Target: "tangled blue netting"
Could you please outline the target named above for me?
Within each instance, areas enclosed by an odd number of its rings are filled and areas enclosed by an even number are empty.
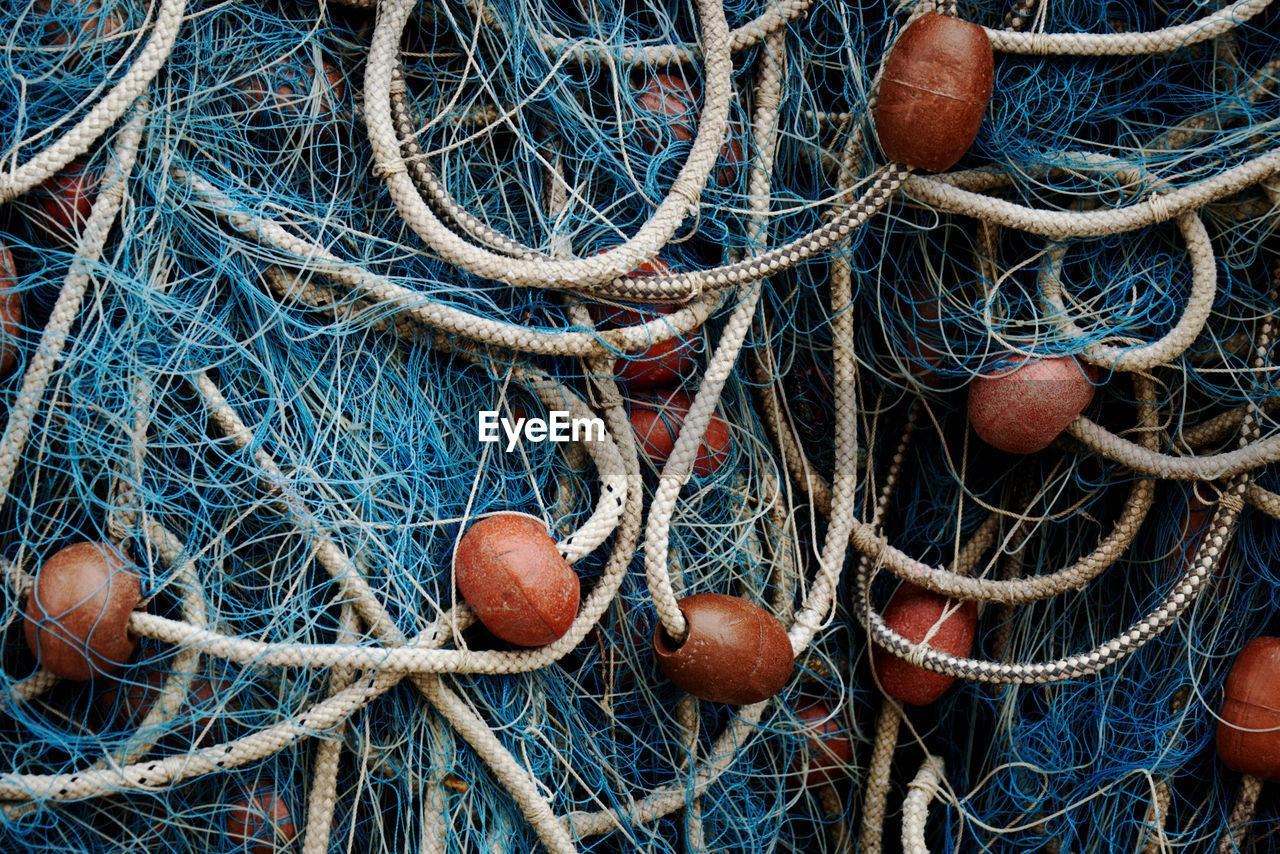
[[[499,509],[535,513],[561,538],[585,523],[600,492],[600,470],[575,446],[527,442],[512,454],[476,441],[476,411],[540,414],[548,407],[511,373],[527,363],[595,405],[580,359],[488,348],[482,360],[463,358],[464,338],[400,323],[398,309],[337,288],[332,306],[282,296],[269,277],[325,284],[310,260],[237,231],[197,177],[242,214],[281,223],[328,251],[436,303],[543,331],[568,330],[578,296],[482,279],[443,261],[409,229],[376,169],[364,119],[363,76],[375,19],[371,10],[301,0],[191,1],[173,50],[134,113],[144,130],[121,207],[34,414],[0,513],[0,544],[10,581],[0,588],[0,785],[27,786],[27,797],[0,800],[0,850],[32,852],[298,850],[310,823],[329,828],[318,850],[531,851],[542,844],[502,780],[407,680],[347,716],[341,731],[316,729],[250,762],[159,785],[122,783],[91,795],[59,798],[29,780],[193,752],[290,723],[330,696],[338,666],[280,668],[201,654],[192,686],[166,721],[142,723],[181,653],[149,638],[120,673],[30,691],[40,664],[22,636],[30,576],[67,543],[119,541],[140,570],[146,611],[181,622],[192,613],[184,562],[194,568],[199,614],[216,633],[271,645],[381,644],[372,630],[346,624],[338,582],[318,564],[319,531],[352,556],[396,631],[417,636],[455,604],[452,551],[469,518]],[[984,447],[967,429],[963,386],[1022,352],[1047,357],[1157,340],[1177,326],[1194,283],[1185,238],[1173,222],[1060,242],[939,210],[906,194],[840,248],[790,268],[762,284],[762,307],[719,403],[733,439],[727,464],[685,486],[672,521],[671,550],[689,592],[731,592],[769,603],[785,576],[797,602],[813,580],[828,524],[789,473],[760,404],[762,387],[776,388],[810,466],[828,478],[834,468],[831,267],[852,268],[862,476],[857,513],[869,512],[908,418],[916,427],[882,533],[897,547],[929,565],[947,564],[994,510],[1001,534],[979,571],[1045,575],[1091,551],[1112,525],[1137,474],[1068,441],[1021,459]],[[930,851],[1207,851],[1229,834],[1239,776],[1217,762],[1213,738],[1224,678],[1244,642],[1280,630],[1280,526],[1250,507],[1202,599],[1170,630],[1099,675],[1045,685],[958,684],[936,706],[911,710],[892,767],[884,844],[897,851],[902,798],[927,752],[944,759],[946,786],[926,825]],[[856,845],[881,695],[869,671],[870,643],[841,584],[834,613],[799,659],[796,676],[725,756],[725,769],[689,809],[649,819],[633,806],[658,787],[692,788],[737,709],[701,702],[693,747],[676,690],[651,655],[656,616],[640,549],[600,623],[561,661],[525,674],[441,677],[529,773],[555,816],[616,809],[624,818],[609,832],[568,831],[580,851],[844,851]],[[456,200],[484,223],[534,249],[586,257],[634,235],[677,178],[698,113],[657,118],[636,100],[660,71],[700,80],[701,64],[631,63],[625,48],[699,42],[693,4],[645,0],[419,3],[401,45],[405,82],[427,158]],[[1280,15],[1270,9],[1214,38],[1157,55],[1085,57],[996,54],[994,97],[973,147],[957,167],[1011,176],[1001,198],[1046,211],[1119,208],[1153,188],[1188,187],[1280,147]],[[911,11],[893,4],[820,0],[787,22],[768,241],[779,245],[820,227],[840,189],[842,151],[864,117],[884,51]],[[1165,451],[1178,431],[1249,403],[1272,436],[1277,395],[1249,345],[1275,306],[1277,189],[1274,176],[1198,208],[1213,243],[1217,288],[1208,322],[1186,351],[1152,371]],[[21,0],[0,7],[0,130],[6,168],[27,160],[85,115],[143,54],[155,8],[132,0]],[[1104,643],[1160,602],[1189,559],[1188,511],[1217,487],[1167,481],[1124,557],[1084,589],[1022,607],[983,606],[974,657],[1041,662]],[[65,185],[43,185],[3,206],[0,241],[12,251],[23,318],[3,331],[18,363],[0,388],[13,412],[78,253]],[[715,170],[699,205],[659,255],[675,271],[706,269],[754,252],[748,167]],[[1074,1],[1031,7],[1037,31],[1143,32],[1201,19],[1214,4]],[[813,754],[802,712],[821,698],[855,747],[830,786],[799,772]],[[735,54],[729,133],[749,164],[759,151],[750,130],[764,48],[757,37]],[[1119,433],[1133,427],[1133,383],[1103,371],[1091,416]],[[1041,274],[1057,247],[1076,334],[1067,335],[1041,303]],[[1280,852],[1280,797],[1267,787],[1240,844]],[[126,118],[76,162],[89,187],[119,167]],[[219,433],[197,388],[207,376],[253,434],[246,444]],[[321,744],[341,744],[332,804],[310,803]],[[734,305],[727,299],[695,334],[704,366]],[[962,18],[1000,28],[1010,4],[963,2]],[[746,26],[774,5],[736,0],[723,4],[730,28]],[[574,564],[586,591],[606,572],[607,545]],[[1092,165],[1081,153],[1102,154],[1142,171],[1138,181]],[[502,647],[478,625],[451,639],[454,648]],[[558,210],[548,209],[553,159],[569,192]],[[300,529],[269,484],[281,485],[312,523]],[[175,536],[180,560],[164,559],[153,525]],[[1264,490],[1280,490],[1274,465],[1252,472]],[[882,604],[895,586],[884,572],[872,594]],[[647,500],[658,468],[641,457]],[[871,140],[859,145],[869,164],[884,162]]]

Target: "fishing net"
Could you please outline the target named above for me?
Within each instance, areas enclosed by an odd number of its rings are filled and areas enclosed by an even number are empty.
[[[940,10],[987,28],[995,50],[993,95],[973,145],[955,167],[937,176],[888,162],[872,120],[890,47],[934,5],[825,0],[314,2],[303,0],[16,0],[0,7],[0,235],[12,272],[0,342],[13,361],[0,385],[8,413],[0,443],[0,848],[7,851],[1127,851],[1280,850],[1278,790],[1223,766],[1214,747],[1225,677],[1246,641],[1280,631],[1279,431],[1271,357],[1280,270],[1280,18],[1267,0],[966,3]],[[581,582],[582,606],[563,637],[530,649],[501,640],[459,593],[455,548],[473,522],[504,510],[529,514],[545,527]],[[102,544],[139,583],[128,662],[72,680],[43,666],[30,609],[42,567],[75,543]],[[724,593],[758,605],[786,630],[795,670],[775,697],[743,706],[700,700],[676,687],[654,657],[654,637],[681,640],[689,629],[679,599]],[[968,388],[1026,362],[1064,358],[1089,375],[1092,402],[1047,449],[1023,455],[993,449],[969,429]],[[884,614],[904,583],[979,604],[969,656],[903,637]],[[957,680],[934,704],[906,707],[881,692],[873,649]],[[479,440],[482,411],[514,423],[562,412],[601,430],[583,441]],[[630,378],[674,341],[685,358],[657,392]],[[670,442],[635,433],[637,413],[655,413]]]

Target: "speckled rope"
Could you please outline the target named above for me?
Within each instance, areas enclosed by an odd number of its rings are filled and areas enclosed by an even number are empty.
[[[1238,478],[1224,494],[1217,505],[1209,533],[1202,542],[1192,563],[1168,596],[1157,608],[1117,637],[1088,652],[1048,662],[1028,663],[993,662],[959,657],[913,643],[889,628],[879,613],[872,609],[869,599],[870,571],[861,571],[855,577],[855,608],[860,620],[867,626],[874,641],[895,655],[920,668],[967,680],[1008,684],[1039,684],[1083,677],[1095,673],[1137,650],[1171,626],[1191,605],[1203,590],[1237,521],[1243,503],[1244,481]]]
[[[890,163],[873,174],[869,185],[858,200],[818,229],[791,242],[744,260],[711,269],[658,276],[620,277],[594,287],[592,293],[623,299],[653,299],[675,301],[685,300],[705,293],[746,286],[769,278],[808,260],[833,250],[878,212],[892,199],[911,172],[910,167]]]
[[[526,261],[538,259],[551,260],[550,256],[526,246],[499,232],[475,217],[456,200],[430,167],[428,156],[417,142],[415,129],[422,124],[413,116],[409,103],[401,66],[397,63],[393,69],[389,93],[392,119],[408,171],[421,196],[440,217],[458,227],[468,237],[491,251]],[[550,181],[563,180],[561,176],[551,174]]]

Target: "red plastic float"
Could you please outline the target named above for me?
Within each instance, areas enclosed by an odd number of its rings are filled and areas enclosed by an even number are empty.
[[[658,117],[677,119],[670,124],[672,135],[679,141],[692,142],[696,135],[699,113],[700,87],[685,80],[682,76],[660,72],[647,76],[635,101],[643,111]],[[722,188],[734,185],[746,161],[742,143],[743,129],[740,123],[730,120],[727,135],[711,177]],[[649,154],[656,154],[663,138],[650,128],[643,128],[639,131],[643,147]]]
[[[1037,452],[1049,446],[1092,401],[1097,373],[1092,366],[1078,362],[1073,356],[1026,361],[998,375],[977,377],[970,385],[968,403],[969,420],[979,437],[992,446],[1011,453],[1024,454]]]
[[[917,644],[926,640],[930,648],[961,657],[967,657],[971,654],[977,626],[976,606],[972,601],[959,602],[905,582],[888,602],[883,614],[884,622],[897,633]],[[954,681],[953,677],[919,668],[900,659],[877,645],[872,652],[872,663],[878,683],[886,694],[904,703],[915,705],[929,705],[942,696]]]
[[[576,616],[580,600],[580,581],[540,522],[517,513],[500,513],[477,521],[465,532],[456,549],[454,567],[458,590],[488,630],[496,636],[513,644],[531,647],[545,645],[560,638],[568,629]]]
[[[129,617],[141,600],[140,577],[129,570],[127,561],[111,546],[98,543],[78,543],[66,547],[48,559],[38,572],[27,606],[24,623],[24,636],[41,665],[62,678],[79,681],[88,680],[96,674],[116,672],[135,651],[139,640],[128,632]]]
[[[810,697],[800,697],[796,713],[810,737],[802,749],[802,754],[791,769],[792,785],[798,787],[802,784],[810,788],[833,782],[846,777],[853,760],[853,746],[850,736],[851,730],[844,715],[834,713],[829,705],[823,700]]]
[[[33,7],[37,11],[55,19],[46,28],[50,44],[57,46],[64,46],[72,42],[72,34],[69,29],[68,22],[74,21],[79,7],[77,0],[37,0]],[[82,35],[104,40],[109,39],[121,32],[125,26],[125,20],[115,11],[103,14],[101,4],[98,0],[92,0],[83,7],[80,29]],[[74,58],[68,58],[73,68],[79,61]]]
[[[226,820],[226,833],[236,847],[250,854],[275,854],[291,845],[297,836],[297,829],[289,808],[280,794],[273,789],[260,789],[244,796],[230,805]]]
[[[298,122],[310,108],[308,101],[312,94],[318,73],[308,62],[283,57],[265,71],[250,77],[240,86],[250,123],[258,126],[287,125]],[[319,115],[326,118],[326,129],[336,130],[336,105],[344,100],[346,92],[346,82],[342,71],[332,62],[326,58],[320,61],[323,77]]]
[[[696,368],[697,332],[696,328],[684,334],[653,343],[643,350],[620,356],[616,362],[615,378],[631,390],[650,390],[679,384],[682,379],[691,377]],[[672,314],[679,306],[665,304],[637,307],[626,307],[592,302],[588,308],[594,322],[603,330],[647,323],[662,315]],[[639,266],[632,275],[665,275],[671,272],[669,265],[656,258]]]
[[[787,684],[794,669],[793,651],[787,632],[774,616],[759,606],[739,597],[715,593],[703,593],[684,598],[677,603],[688,624],[688,632],[684,641],[678,645],[658,623],[653,640],[656,658],[662,670],[675,685],[702,700],[737,705],[746,705],[762,701],[776,694]]]
[[[905,371],[921,385],[929,389],[937,389],[943,386],[942,379],[936,370],[944,364],[944,354],[930,344],[930,339],[941,334],[939,295],[924,283],[912,282],[906,286],[908,297],[900,302],[900,311],[913,319],[907,324],[908,330],[903,345],[902,359]]]
[[[966,153],[977,134],[991,96],[994,77],[993,49],[989,38],[981,27],[937,12],[928,12],[909,25],[901,34],[886,63],[874,119],[882,149],[891,160],[936,173],[948,169]]]
[[[0,376],[9,374],[13,369],[17,360],[17,350],[23,316],[23,311],[21,295],[16,291],[16,267],[12,253],[6,246],[0,243]]]
[[[45,181],[34,195],[38,202],[39,210],[34,219],[35,224],[55,240],[66,243],[74,242],[86,224],[97,196],[97,176],[89,172],[84,161],[80,159],[73,161],[62,171]]]
[[[1188,490],[1186,511],[1182,522],[1177,551],[1173,554],[1169,573],[1171,578],[1176,578],[1182,575],[1195,557],[1197,550],[1209,532],[1209,526],[1216,505],[1201,500],[1198,490],[1213,491],[1208,485],[1197,484]],[[1221,591],[1229,575],[1229,558],[1231,551],[1230,541],[1221,548],[1211,576],[1216,580],[1215,589]]]
[[[673,450],[684,420],[692,404],[690,396],[682,392],[674,391],[659,396],[638,399],[630,410],[630,421],[636,435],[639,452],[657,467],[664,465]],[[731,437],[728,425],[714,413],[709,422],[692,469],[694,474],[706,477],[718,471],[728,460]]]
[[[1280,638],[1260,637],[1251,641],[1240,651],[1227,677],[1224,689],[1224,699],[1216,734],[1218,754],[1223,763],[1234,770],[1267,780],[1280,781]]]
[[[144,720],[158,699],[165,682],[172,674],[166,670],[151,670],[140,681],[114,682],[98,696],[98,705],[105,719],[110,721],[118,731],[136,729]],[[217,695],[226,688],[203,675],[197,675],[191,680],[184,704],[177,714],[185,716],[193,712],[198,713],[195,718],[186,722],[175,732],[175,739],[185,747],[207,745],[212,741],[213,717],[212,712],[218,704]]]

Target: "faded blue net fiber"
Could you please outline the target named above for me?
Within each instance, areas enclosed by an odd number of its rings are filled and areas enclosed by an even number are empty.
[[[609,607],[572,651],[527,673],[417,673],[321,727],[305,716],[346,684],[388,676],[389,668],[231,659],[213,634],[270,648],[387,647],[319,557],[328,542],[344,554],[395,632],[415,639],[461,603],[452,562],[457,541],[476,517],[504,510],[533,514],[563,541],[593,516],[606,473],[581,443],[477,441],[477,412],[539,418],[552,409],[522,372],[549,377],[551,399],[608,406],[597,364],[433,328],[412,311],[446,308],[562,338],[588,331],[574,309],[604,301],[583,290],[517,287],[451,265],[406,223],[375,161],[365,117],[365,70],[376,19],[373,10],[308,0],[189,0],[174,46],[140,100],[61,175],[81,175],[89,195],[119,167],[130,120],[143,129],[119,210],[99,256],[81,265],[83,219],[56,225],[68,183],[43,182],[0,207],[0,243],[11,252],[22,319],[0,331],[15,360],[0,389],[11,422],[36,371],[48,376],[33,405],[0,510],[0,852],[295,852],[322,826],[322,851],[527,852],[544,846],[505,778],[414,680],[439,681],[524,770],[537,797],[581,852],[829,852],[862,850],[876,723],[886,701],[871,672],[872,641],[853,604],[857,549],[848,548],[834,601],[787,684],[758,715],[717,702],[688,702],[654,659],[659,616],[647,579],[645,530]],[[770,426],[769,388],[810,471],[833,479],[837,397],[831,278],[840,263],[851,270],[858,459],[853,514],[868,521],[908,424],[912,429],[879,533],[916,561],[947,568],[994,512],[998,534],[972,570],[988,578],[1048,575],[1088,555],[1111,530],[1140,474],[1064,435],[1043,452],[1018,457],[987,446],[967,427],[967,386],[1018,361],[1156,342],[1178,326],[1196,284],[1186,237],[1173,218],[1103,236],[1052,238],[940,209],[907,187],[842,244],[725,295],[696,331],[681,388],[693,397],[741,299],[758,287],[761,301],[717,406],[731,440],[721,465],[684,483],[671,516],[669,559],[680,594],[733,593],[789,618],[815,586],[830,524]],[[928,808],[928,851],[1052,852],[1175,851],[1280,851],[1280,784],[1270,782],[1233,840],[1240,775],[1218,761],[1214,739],[1227,671],[1248,640],[1280,633],[1280,525],[1252,500],[1198,600],[1161,635],[1098,674],[1021,686],[959,681],[933,706],[907,708],[890,767],[882,850],[902,851],[903,798],[927,754],[944,760],[943,787]],[[704,77],[697,5],[681,0],[435,0],[415,6],[401,42],[403,81],[424,159],[458,205],[488,227],[542,254],[583,258],[627,243],[672,190],[702,116]],[[1270,8],[1212,38],[1157,54],[1099,56],[996,53],[993,96],[973,146],[953,169],[1008,179],[991,196],[1043,212],[1115,210],[1207,181],[1280,149],[1280,14]],[[753,232],[751,174],[761,152],[753,126],[769,49],[757,32],[734,52],[728,140],[698,202],[657,256],[675,273],[710,269],[806,236],[853,199],[885,157],[870,127],[877,69],[915,4],[818,0],[786,22],[765,238]],[[1185,350],[1139,373],[1152,384],[1158,452],[1207,455],[1239,447],[1238,426],[1192,448],[1181,433],[1242,406],[1258,413],[1257,443],[1277,435],[1274,353],[1251,346],[1276,310],[1280,179],[1274,172],[1193,209],[1209,235],[1216,284],[1207,321]],[[12,173],[77,123],[144,57],[158,1],[17,0],[0,6],[0,168]],[[974,659],[1046,662],[1100,646],[1158,607],[1185,569],[1225,482],[1157,480],[1152,507],[1119,560],[1081,588],[1025,605],[980,604]],[[141,581],[141,612],[210,630],[187,649],[148,636],[118,672],[47,683],[23,631],[31,581],[59,549],[83,541],[115,543]],[[1030,7],[1034,33],[1141,33],[1196,21],[1218,10],[1216,3],[1072,0]],[[379,300],[336,278],[315,253],[280,246],[231,220],[270,221],[411,296]],[[1087,417],[1137,442],[1135,377],[1103,365]],[[56,792],[50,776],[94,773],[187,756],[183,779]],[[810,706],[821,700],[852,756],[815,781]],[[39,347],[69,280],[83,265],[89,280],[57,356],[46,366]],[[226,742],[253,744],[302,720],[304,730],[243,762],[204,768],[196,754]],[[515,650],[476,623],[441,629],[443,650]],[[572,565],[585,595],[604,580],[617,532]],[[200,383],[212,384],[252,436],[231,438],[212,416]],[[1011,3],[961,2],[958,16],[1000,30]],[[1071,334],[1042,300],[1045,270],[1058,263]],[[773,2],[726,0],[727,26],[748,31]],[[640,455],[638,479],[648,520],[662,465]],[[632,60],[630,49],[684,45],[694,61]],[[881,610],[900,582],[877,565],[870,598]],[[683,797],[657,817],[637,806],[660,789]],[[1275,464],[1249,470],[1261,492],[1280,492]],[[652,405],[651,392],[619,385],[628,412]],[[685,101],[665,114],[643,106],[646,91]],[[171,713],[144,724],[149,708],[174,691]],[[610,809],[619,820],[588,831],[585,816]],[[337,772],[321,771],[318,756],[336,743]],[[334,778],[331,798],[311,802],[323,775]]]

